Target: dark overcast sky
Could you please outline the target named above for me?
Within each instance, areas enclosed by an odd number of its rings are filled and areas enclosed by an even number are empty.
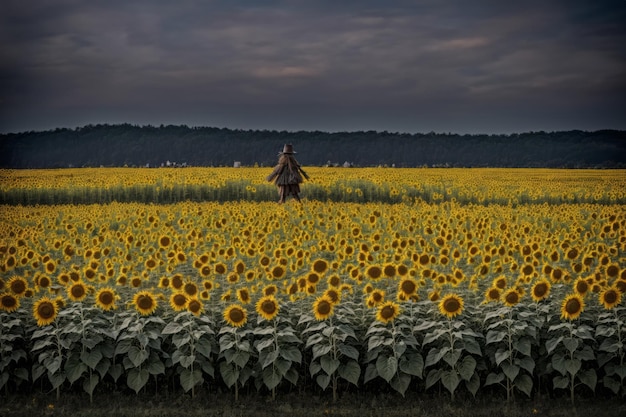
[[[447,0],[408,1],[378,0],[212,1],[178,0],[123,1],[45,0],[1,0],[0,9],[0,132],[11,132],[80,126],[91,123],[176,124],[252,129],[347,131],[368,130],[399,132],[513,133],[529,131],[626,129],[626,1],[580,0],[559,1]]]

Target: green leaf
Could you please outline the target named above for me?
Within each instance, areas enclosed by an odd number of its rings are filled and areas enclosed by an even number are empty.
[[[82,362],[90,368],[95,369],[98,364],[103,356],[99,349],[94,349],[88,352],[86,351],[81,353],[80,357]]]
[[[66,379],[66,375],[64,372],[60,372],[55,374],[48,373],[48,377],[49,381],[51,384],[53,389],[55,389],[62,385],[65,381]]]
[[[279,354],[279,350],[275,350],[271,351],[264,351],[259,357],[259,361],[263,369],[267,367],[273,363],[277,360]]]
[[[114,382],[117,382],[118,378],[122,375],[123,371],[123,367],[122,364],[116,363],[118,364],[113,364],[110,368],[108,372],[111,377],[113,378]]]
[[[465,385],[468,390],[475,397],[480,387],[480,378],[477,373],[474,373],[470,379],[465,381]]]
[[[262,373],[262,378],[265,385],[270,390],[274,388],[279,384],[282,379],[282,376],[275,367],[266,367]]]
[[[575,376],[578,372],[582,366],[582,362],[578,359],[565,359],[564,363],[565,367],[565,369],[571,374],[569,375]]]
[[[147,359],[149,355],[147,351],[139,348],[135,346],[131,346],[131,347],[128,352],[128,357],[130,361],[131,361],[135,368],[137,368]]]
[[[517,388],[524,393],[530,398],[532,390],[533,384],[532,378],[528,375],[523,374],[518,376],[516,380],[514,382],[515,387]]]
[[[359,356],[359,352],[358,351],[355,347],[348,345],[344,343],[338,343],[338,348],[342,355],[343,355],[355,360],[358,360]]]
[[[76,381],[81,378],[81,377],[88,369],[86,365],[79,361],[75,360],[68,360],[65,367],[65,371],[67,376],[68,381],[72,384]]]
[[[563,375],[566,375],[567,371],[565,365],[565,357],[561,354],[554,354],[552,358],[551,363],[553,368],[557,371]]]
[[[563,339],[563,343],[567,350],[571,353],[573,353],[578,348],[580,341],[579,339],[571,337],[568,337]]]
[[[382,355],[377,358],[376,365],[376,369],[379,375],[388,382],[393,378],[397,371],[398,364],[396,358],[392,356],[389,357]]]
[[[371,337],[370,337],[368,341],[368,351],[371,351],[376,348],[380,346],[387,340],[385,337],[379,335],[375,335]]]
[[[92,374],[87,378],[85,379],[83,383],[83,387],[84,391],[90,395],[92,395],[94,390],[97,385],[99,381],[99,377],[98,374]]]
[[[482,352],[479,344],[477,340],[471,337],[466,337],[463,339],[464,343],[464,347],[467,352],[473,354],[480,356],[482,356]]]
[[[560,337],[547,340],[545,346],[546,346],[547,354],[550,355],[555,348],[559,345],[564,338],[565,337],[561,336]]]
[[[237,351],[239,352],[235,352],[232,356],[232,362],[233,362],[239,366],[239,368],[244,368],[248,362],[250,355],[248,352],[242,351]]]
[[[504,362],[502,365],[502,369],[507,378],[511,381],[514,381],[518,375],[520,370],[520,367],[509,362]]]
[[[582,349],[575,352],[573,356],[577,359],[584,361],[595,360],[596,358],[595,353],[592,347],[588,345],[585,345]]]
[[[226,362],[222,361],[224,362],[220,362],[220,373],[225,384],[230,388],[236,383],[239,378],[239,370],[231,363]]]
[[[273,338],[269,338],[267,339],[261,340],[256,343],[255,342],[256,348],[259,352],[269,347],[274,345],[274,341],[275,342]]]
[[[503,340],[507,335],[507,333],[503,331],[499,331],[491,330],[487,333],[485,344],[497,343]]]
[[[61,366],[62,362],[62,356],[58,355],[60,356],[55,356],[55,357],[48,361],[44,362],[44,365],[50,374],[55,374]]]
[[[323,345],[317,344],[319,345],[314,345],[312,350],[313,356],[314,357],[311,359],[315,359],[319,357],[327,354],[331,350],[331,346],[329,345]]]
[[[146,368],[151,375],[157,375],[164,374],[165,372],[165,367],[162,361],[157,357],[151,357],[148,363]]]
[[[328,387],[330,380],[330,376],[324,373],[320,373],[316,378],[316,381],[319,386],[324,390]]]
[[[424,361],[422,357],[418,352],[413,354],[408,354],[402,357],[399,362],[399,368],[402,372],[419,377],[421,379],[424,367]]]
[[[535,366],[535,362],[532,357],[528,356],[527,356],[515,360],[515,363],[532,375],[534,371]]]
[[[514,348],[519,352],[524,355],[530,357],[532,352],[531,351],[531,343],[529,339],[527,338],[521,338],[514,344]]]
[[[297,363],[301,363],[302,359],[302,352],[297,348],[292,346],[288,346],[281,349],[280,350],[280,356],[285,359],[289,361]]]
[[[563,376],[559,375],[560,376],[555,376],[553,379],[553,387],[557,389],[566,389],[569,385],[569,379],[567,376]]]
[[[595,392],[595,390],[597,382],[597,375],[595,371],[596,370],[589,368],[591,369],[586,369],[581,371],[578,376],[581,382],[587,386],[593,391]]]
[[[460,382],[459,374],[454,370],[444,370],[441,375],[441,379],[442,383],[447,390],[452,394],[453,394],[457,387]]]
[[[502,362],[510,358],[510,353],[509,349],[499,348],[495,354],[495,358],[496,364],[497,365],[499,366]]]
[[[503,381],[504,381],[505,377],[503,373],[497,373],[491,372],[491,373],[487,375],[486,380],[484,386],[501,383]]]
[[[293,361],[286,360],[282,358],[276,358],[278,359],[274,362],[273,367],[277,369],[281,377],[285,375],[292,366]]]
[[[311,335],[307,340],[305,347],[307,349],[311,346],[320,343],[324,338],[320,333],[316,333],[316,334]]]
[[[475,372],[476,366],[476,361],[472,356],[466,355],[462,360],[458,367],[458,371],[459,375],[463,380],[468,381],[471,379]]]
[[[430,349],[425,362],[425,367],[429,367],[430,366],[438,363],[441,359],[450,349],[449,347],[444,347],[440,349],[438,348],[432,348]]]
[[[459,350],[452,350],[454,351],[449,351],[444,354],[443,358],[446,363],[448,363],[451,367],[455,367],[460,357],[462,352]]]
[[[141,389],[147,382],[149,378],[149,373],[147,369],[132,368],[128,372],[127,381],[127,385],[132,389],[138,394]]]
[[[320,366],[319,362],[313,361],[311,361],[309,369],[311,377],[321,371],[321,364]]]
[[[273,326],[270,326],[266,327],[256,327],[253,332],[256,335],[269,335],[274,333],[274,328]]]
[[[196,369],[192,371],[189,369],[183,369],[180,374],[180,383],[182,388],[186,392],[190,391],[193,387],[198,385],[204,382],[201,370],[200,369]]]
[[[422,341],[422,346],[429,344],[438,339],[447,332],[446,330],[442,329],[437,329],[432,332],[427,334],[424,338],[423,343]]]
[[[443,371],[440,367],[435,369],[431,369],[427,375],[425,383],[425,388],[427,389],[438,382],[441,379]]]
[[[320,363],[322,368],[326,374],[331,375],[336,371],[340,364],[340,360],[332,358],[329,356],[322,356],[320,360]]]
[[[610,376],[605,376],[602,381],[604,386],[609,389],[615,394],[617,394],[621,388],[621,382],[616,379]]]
[[[609,339],[605,339],[601,344],[599,348],[599,350],[604,352],[613,353],[617,352],[621,348],[623,348],[623,344],[615,340]]]
[[[358,381],[361,373],[361,369],[357,361],[351,360],[346,363],[339,366],[338,371],[338,375],[342,378],[346,380],[356,386],[358,386]]]
[[[392,388],[403,396],[408,388],[412,378],[408,375],[403,373],[399,373],[394,376],[394,378],[390,381],[390,385]]]

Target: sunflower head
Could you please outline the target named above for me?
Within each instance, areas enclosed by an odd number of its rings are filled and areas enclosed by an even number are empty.
[[[534,301],[538,302],[545,299],[549,296],[551,288],[550,282],[546,279],[541,279],[534,284],[531,290],[531,296]]]
[[[322,296],[317,298],[313,304],[313,311],[316,319],[319,321],[327,319],[333,315],[333,309],[334,307],[331,299],[326,296]]]
[[[196,298],[191,298],[187,303],[187,310],[196,316],[199,316],[204,310],[203,303]]]
[[[561,306],[561,317],[569,320],[573,320],[577,319],[585,308],[585,304],[583,299],[581,295],[575,293],[567,296],[564,299]]]
[[[188,300],[188,296],[183,292],[175,292],[171,294],[169,302],[172,309],[175,311],[179,312],[183,310],[187,307]]]
[[[246,324],[247,319],[247,315],[245,310],[241,305],[233,304],[225,309],[223,313],[223,317],[227,324],[234,327],[241,327]]]
[[[137,311],[142,315],[146,316],[152,314],[156,310],[157,306],[157,301],[155,297],[151,292],[146,290],[147,291],[140,291],[135,294],[133,298],[133,303]]]
[[[57,306],[55,302],[47,297],[43,297],[33,304],[33,315],[37,322],[38,326],[45,326],[51,324],[56,319],[58,312]]]
[[[256,311],[263,319],[268,320],[272,320],[278,315],[279,311],[279,305],[276,299],[273,295],[266,295],[258,300],[256,304]]]
[[[110,288],[101,288],[96,294],[96,305],[103,310],[108,311],[116,308],[115,302],[118,297],[114,291]]]
[[[7,286],[10,291],[16,296],[20,297],[24,295],[28,288],[28,283],[25,278],[19,277],[13,277],[8,281]]]
[[[609,310],[620,304],[621,302],[622,293],[618,289],[613,287],[609,287],[603,291],[599,295],[599,302],[603,305],[605,309]]]
[[[68,287],[68,297],[73,301],[81,301],[85,299],[87,295],[87,286],[83,283],[79,281],[74,283]]]
[[[0,310],[8,312],[13,312],[17,310],[20,306],[20,302],[18,297],[13,294],[9,293],[0,294]]]
[[[399,305],[391,301],[387,301],[379,306],[376,315],[376,319],[381,322],[386,324],[393,321],[398,317],[400,313],[400,309]]]
[[[399,282],[399,291],[403,293],[405,296],[409,297],[417,292],[418,287],[417,283],[414,279],[410,278],[406,278]]]
[[[519,303],[521,298],[519,292],[514,289],[510,289],[506,291],[505,291],[503,295],[502,296],[502,301],[506,306],[511,307]]]
[[[464,302],[463,298],[458,295],[453,293],[454,294],[448,294],[441,298],[438,305],[439,310],[442,314],[450,319],[456,316],[461,314],[464,308]]]

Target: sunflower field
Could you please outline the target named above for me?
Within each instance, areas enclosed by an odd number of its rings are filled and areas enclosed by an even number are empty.
[[[62,393],[79,391],[92,398],[95,392],[175,392],[191,394],[228,390],[235,399],[258,392],[273,398],[291,390],[337,398],[342,392],[380,390],[407,396],[429,393],[450,397],[500,396],[508,401],[536,396],[623,398],[626,394],[626,201],[626,172],[618,170],[307,168],[312,181],[303,184],[303,203],[276,204],[277,189],[264,181],[268,168],[245,168],[4,170],[0,172],[0,388],[3,396],[25,390]]]

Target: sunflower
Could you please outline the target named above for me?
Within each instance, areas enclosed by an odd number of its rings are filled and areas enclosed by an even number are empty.
[[[95,298],[96,300],[96,305],[103,310],[108,311],[116,308],[115,302],[118,297],[115,292],[115,291],[110,288],[101,288],[96,294]]]
[[[400,313],[400,306],[392,301],[388,301],[383,304],[379,306],[376,315],[376,319],[381,322],[386,324],[393,321],[394,319],[398,317]]]
[[[182,288],[184,284],[183,276],[180,274],[176,274],[171,278],[170,282],[170,286],[174,289],[178,290],[182,289]]]
[[[188,301],[187,306],[187,310],[196,316],[199,316],[204,310],[204,308],[202,302],[195,298],[192,298]]]
[[[575,293],[579,295],[584,296],[588,293],[590,289],[590,286],[586,279],[580,278],[578,278],[574,283],[574,289]]]
[[[262,291],[264,296],[269,296],[274,295],[276,294],[278,290],[276,285],[272,284],[265,286]]]
[[[28,288],[28,284],[25,278],[19,277],[14,277],[9,280],[7,286],[9,289],[15,296],[20,297],[24,295]]]
[[[68,287],[68,297],[73,301],[81,301],[85,299],[87,295],[87,288],[85,284],[81,282],[77,282]]]
[[[142,315],[146,316],[152,314],[156,310],[157,306],[157,301],[154,295],[150,291],[144,290],[136,293],[133,298],[133,304],[135,305],[135,309]]]
[[[10,313],[16,311],[20,307],[20,303],[19,298],[14,295],[10,293],[5,293],[0,295],[0,310],[2,310]]]
[[[438,308],[442,315],[446,316],[450,319],[462,313],[464,307],[464,303],[463,298],[456,294],[452,293],[444,296],[439,302]]]
[[[55,302],[47,297],[44,296],[36,302],[33,306],[33,315],[37,322],[38,326],[45,326],[51,324],[56,319],[58,312],[57,306]]]
[[[237,299],[243,304],[247,304],[251,301],[249,289],[245,287],[238,289],[236,293]]]
[[[246,323],[247,319],[247,315],[245,310],[241,305],[233,304],[225,309],[223,315],[224,319],[228,325],[235,327],[242,327]]]
[[[335,305],[339,304],[339,303],[341,299],[341,293],[339,289],[333,288],[329,288],[325,291],[324,291],[323,295],[327,296],[333,303]]]
[[[198,287],[197,286],[194,282],[189,281],[184,284],[183,291],[188,295],[192,297],[197,295],[198,291]]]
[[[370,294],[367,300],[367,306],[370,307],[375,307],[380,305],[384,302],[385,296],[386,294],[384,290],[374,289]]]
[[[620,304],[621,300],[622,294],[617,288],[613,287],[609,287],[603,291],[599,295],[599,302],[603,305],[605,309],[609,310]]]
[[[316,299],[313,304],[313,311],[316,319],[319,321],[327,319],[333,315],[333,305],[332,301],[326,296],[321,296]]]
[[[438,290],[433,290],[428,293],[428,297],[430,301],[435,302],[439,300],[440,298],[440,294]]]
[[[417,282],[413,279],[409,278],[406,278],[399,282],[399,292],[403,293],[406,297],[409,297],[417,292],[418,286]]]
[[[328,267],[328,263],[326,260],[322,259],[318,259],[313,262],[311,269],[311,271],[316,273],[322,275],[327,271]]]
[[[383,271],[380,266],[374,265],[370,265],[366,270],[366,276],[371,279],[376,280],[382,277]]]
[[[170,279],[167,277],[161,277],[159,281],[158,288],[168,288],[170,285]]]
[[[52,283],[51,279],[46,275],[41,275],[37,277],[36,281],[36,285],[41,288],[49,288]]]
[[[514,288],[512,289],[506,290],[502,296],[502,300],[505,306],[511,307],[519,303],[521,298],[519,292],[515,289]]]
[[[388,278],[392,278],[396,276],[397,272],[396,266],[392,264],[385,264],[383,267],[383,275]]]
[[[531,296],[534,301],[538,302],[545,299],[549,296],[551,288],[550,282],[546,279],[542,279],[535,282],[531,290]]]
[[[485,302],[495,302],[500,300],[501,296],[501,292],[500,288],[493,286],[489,288],[488,288],[485,293]]]
[[[561,308],[561,317],[566,319],[571,320],[577,319],[585,308],[585,304],[583,299],[581,295],[574,293],[565,297],[562,303]]]
[[[181,292],[176,292],[172,294],[171,294],[169,302],[170,302],[170,305],[173,310],[179,312],[183,310],[187,307],[188,299],[187,295],[185,293]]]
[[[278,315],[279,311],[279,305],[276,299],[273,295],[268,295],[259,299],[256,305],[256,310],[258,314],[266,320],[272,320]]]

